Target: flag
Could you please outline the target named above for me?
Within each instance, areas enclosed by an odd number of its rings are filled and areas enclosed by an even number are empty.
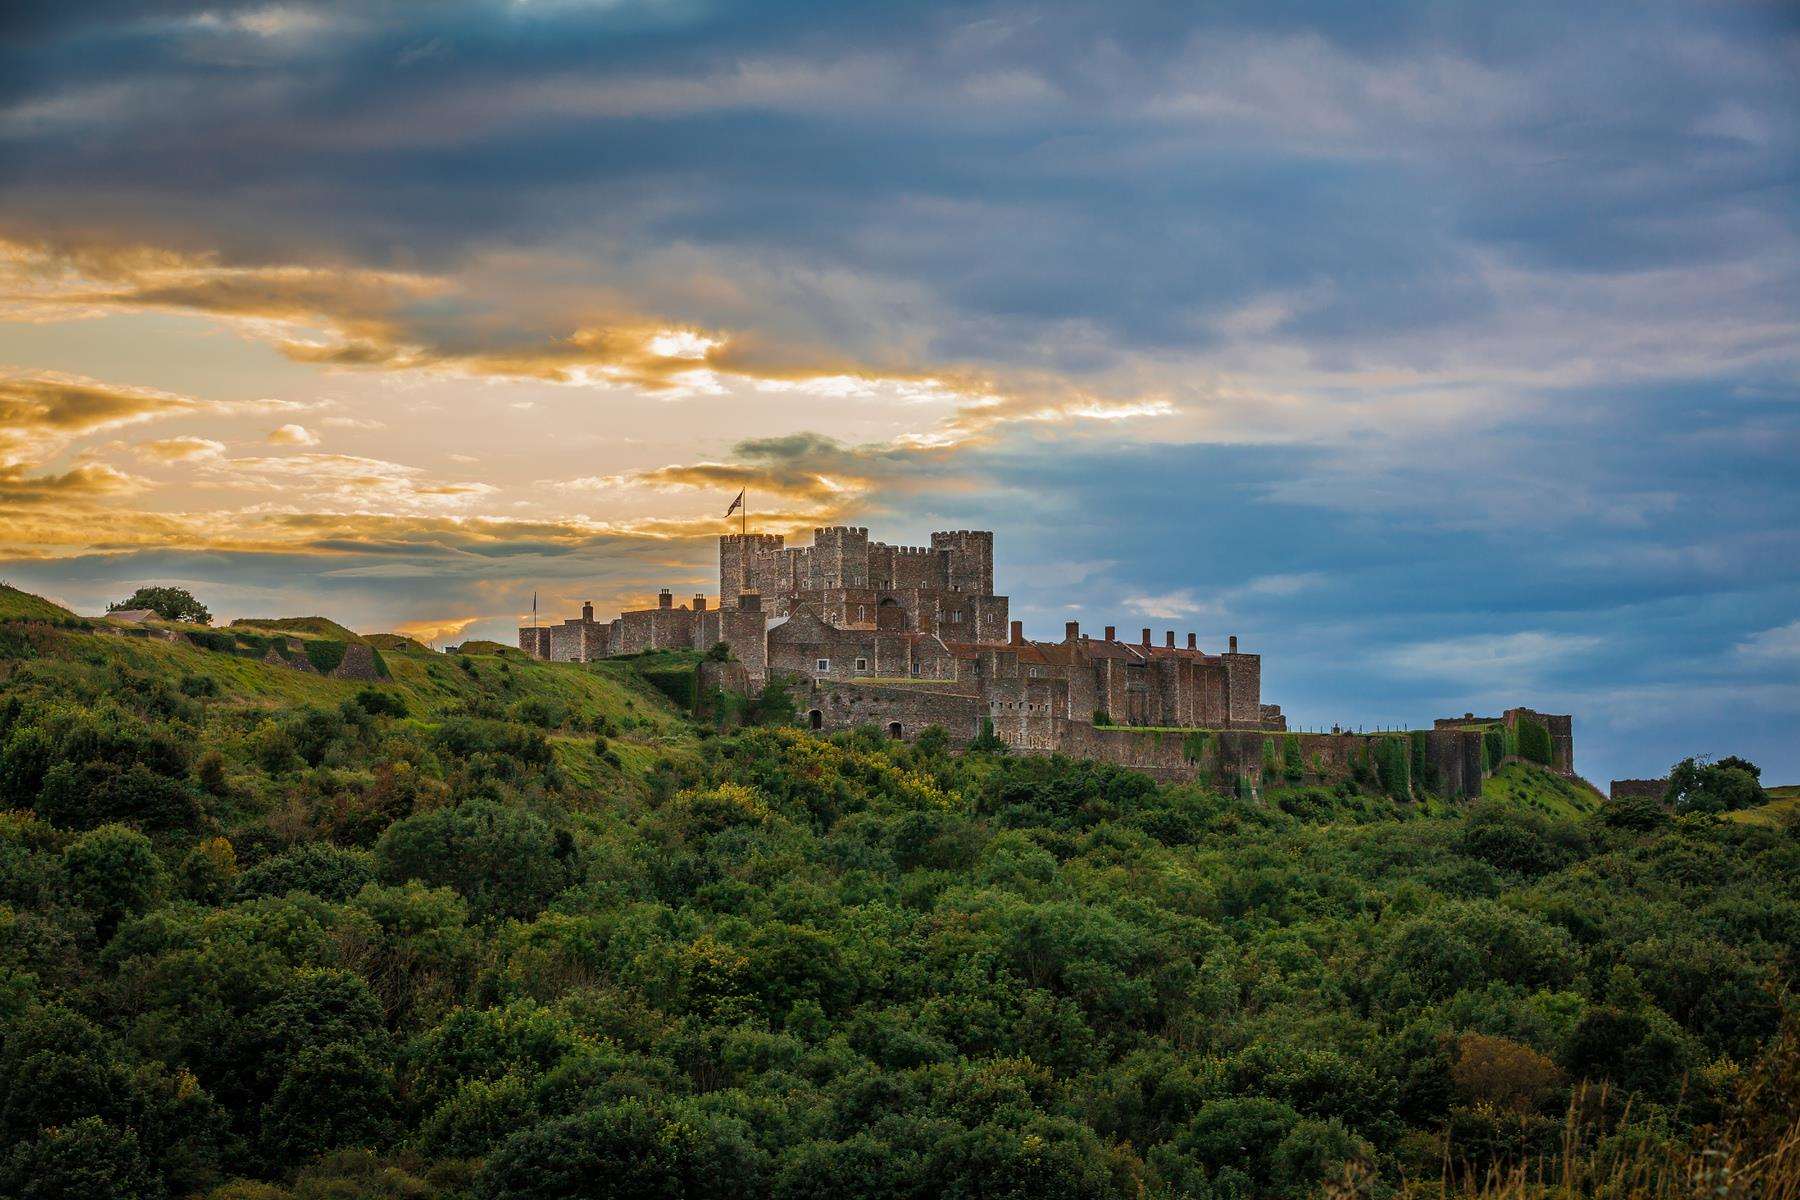
[[[741,489],[728,508],[726,513],[724,514],[727,518],[735,512],[742,506],[745,495],[745,491]]]

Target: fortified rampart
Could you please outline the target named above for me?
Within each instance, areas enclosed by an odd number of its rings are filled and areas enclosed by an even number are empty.
[[[974,530],[932,532],[927,547],[872,542],[864,527],[815,528],[811,545],[789,546],[781,535],[731,534],[719,538],[719,602],[700,595],[679,606],[665,588],[654,607],[626,610],[610,622],[595,622],[591,603],[577,620],[520,630],[520,647],[533,655],[566,661],[729,644],[751,688],[779,676],[799,686],[804,719],[820,731],[872,725],[905,739],[934,724],[962,741],[988,732],[1019,752],[1061,753],[1121,763],[1167,779],[1229,778],[1256,791],[1271,772],[1288,782],[1329,782],[1356,776],[1399,794],[1466,795],[1527,737],[1557,771],[1573,774],[1572,718],[1518,707],[1488,719],[1468,714],[1410,734],[1290,734],[1280,706],[1262,701],[1260,655],[1241,650],[1234,635],[1220,651],[1202,649],[1195,634],[1141,627],[1135,640],[1120,638],[1112,625],[1096,638],[1070,620],[1060,641],[1028,640],[1009,613],[1009,598],[994,592],[993,533]]]

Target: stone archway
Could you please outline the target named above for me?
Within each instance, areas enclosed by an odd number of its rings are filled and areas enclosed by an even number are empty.
[[[889,738],[893,740],[901,740],[903,737],[903,730],[902,723],[898,721],[888,723],[887,729]]]
[[[808,715],[809,727],[813,730],[821,730],[823,723],[823,714],[821,710],[817,709],[812,709]]]

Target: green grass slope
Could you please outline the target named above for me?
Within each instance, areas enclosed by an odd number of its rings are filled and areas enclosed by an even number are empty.
[[[1745,824],[1779,827],[1800,819],[1800,785],[1782,785],[1765,789],[1771,799],[1764,805],[1725,814],[1727,819]]]
[[[1483,783],[1482,796],[1483,800],[1495,800],[1546,816],[1569,819],[1583,817],[1597,810],[1602,802],[1598,793],[1583,781],[1571,780],[1543,768],[1522,762],[1512,762],[1503,766]]]
[[[76,614],[65,608],[41,597],[4,584],[0,582],[0,621],[55,621],[75,618]]]
[[[348,643],[360,643],[365,640],[362,636],[327,618],[317,616],[285,618],[248,618],[234,621],[227,628],[270,634],[282,633],[296,635],[320,637]]]
[[[36,637],[31,654],[0,662],[0,690],[23,695],[36,691],[60,695],[102,695],[119,675],[162,679],[207,698],[208,712],[223,720],[240,713],[237,723],[261,710],[275,711],[302,705],[336,706],[370,686],[403,697],[412,719],[429,723],[474,711],[545,728],[553,743],[569,739],[591,750],[591,728],[604,721],[628,730],[625,740],[685,741],[693,736],[685,721],[655,688],[628,673],[598,670],[583,665],[539,662],[520,655],[506,660],[472,659],[466,668],[458,658],[424,651],[384,653],[392,678],[375,685],[305,672],[246,657],[158,639],[96,634],[75,630],[54,630]]]
[[[432,652],[424,644],[409,636],[395,633],[376,633],[362,636],[364,641],[386,654],[394,652],[427,654]]]

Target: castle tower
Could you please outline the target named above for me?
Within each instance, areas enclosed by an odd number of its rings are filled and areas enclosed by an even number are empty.
[[[782,577],[786,558],[784,551],[785,538],[781,535],[757,534],[732,534],[719,537],[719,594],[723,597],[736,597],[748,592],[777,593],[787,590]]]
[[[964,531],[932,532],[930,546],[939,559],[940,586],[952,591],[988,596],[994,594],[993,535],[991,531]]]

